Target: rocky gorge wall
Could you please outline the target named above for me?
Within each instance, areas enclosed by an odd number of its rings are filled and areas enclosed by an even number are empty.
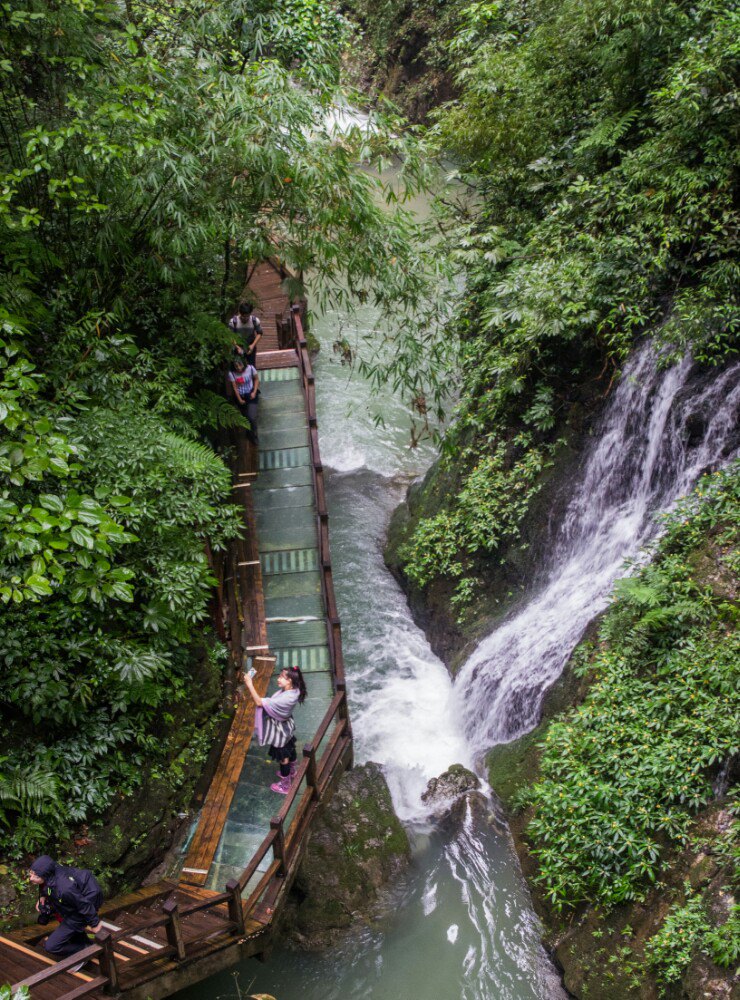
[[[394,891],[402,881],[411,856],[409,841],[405,830],[394,812],[389,789],[379,765],[368,761],[343,775],[335,792],[317,818],[312,828],[306,853],[298,872],[284,919],[284,931],[293,947],[313,951],[330,948],[339,936],[358,923],[380,919],[392,904]]]

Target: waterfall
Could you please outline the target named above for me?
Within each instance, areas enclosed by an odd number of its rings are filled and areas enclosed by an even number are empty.
[[[739,450],[740,364],[736,363],[719,372],[697,376],[696,367],[688,358],[666,370],[661,369],[654,348],[647,342],[631,357],[597,427],[561,522],[552,529],[548,555],[525,603],[478,645],[463,667],[455,683],[457,698],[463,705],[469,737],[480,749],[515,739],[537,724],[544,692],[555,682],[590,621],[605,607],[615,580],[625,573],[625,560],[638,560],[642,548],[658,530],[655,513],[666,509],[693,486],[700,475],[732,459]]]

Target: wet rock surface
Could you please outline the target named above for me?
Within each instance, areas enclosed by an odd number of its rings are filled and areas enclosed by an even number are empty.
[[[430,811],[430,815],[449,837],[454,837],[464,824],[471,822],[494,828],[504,835],[508,829],[504,813],[498,802],[482,791],[478,776],[461,764],[454,764],[439,776],[430,780],[421,798]]]
[[[286,915],[285,931],[292,945],[305,950],[321,950],[331,947],[340,935],[354,924],[382,917],[410,861],[410,847],[407,835],[393,809],[390,793],[380,766],[371,762],[356,768],[343,776],[335,793],[315,822],[305,856],[296,877]]]
[[[479,779],[474,773],[460,764],[454,764],[442,774],[428,782],[427,788],[421,797],[424,803],[433,808],[441,807],[446,808],[454,801],[470,792],[479,790]]]

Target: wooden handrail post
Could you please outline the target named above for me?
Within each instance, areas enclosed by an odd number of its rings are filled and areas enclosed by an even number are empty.
[[[338,714],[341,720],[348,720],[348,705],[346,693],[346,682],[342,681],[337,681],[336,686],[337,693],[342,692],[343,697],[338,709]]]
[[[184,960],[186,956],[185,944],[183,939],[179,908],[179,904],[176,898],[172,896],[163,903],[163,913],[169,918],[165,926],[166,934],[169,945],[175,949],[177,960],[180,961]]]
[[[306,782],[312,793],[312,800],[317,800],[319,796],[318,777],[315,747],[311,744],[304,745],[303,754],[304,758],[307,758],[308,762],[306,774]]]
[[[101,972],[107,979],[105,990],[111,994],[117,994],[119,990],[118,970],[114,953],[114,946],[112,938],[112,932],[108,929],[104,928],[95,934],[95,939],[102,949],[98,959]]]
[[[290,321],[293,334],[293,337],[297,350],[299,342],[298,323],[299,318],[298,313],[298,306],[295,304],[291,304],[290,311]]]
[[[245,932],[245,923],[240,888],[238,880],[231,879],[226,884],[226,890],[231,894],[228,903],[229,919],[236,924],[237,933],[242,936]]]
[[[286,848],[283,821],[277,817],[273,817],[270,822],[270,827],[276,834],[273,844],[273,853],[275,860],[279,862],[279,868],[277,874],[280,877],[285,877],[287,870]]]

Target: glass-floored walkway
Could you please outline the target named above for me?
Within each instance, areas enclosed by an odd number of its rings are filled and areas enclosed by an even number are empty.
[[[297,664],[307,677],[308,697],[294,712],[299,762],[303,745],[311,740],[328,708],[334,693],[329,659],[326,616],[321,587],[316,512],[309,444],[309,431],[299,367],[260,369],[261,394],[259,406],[259,474],[252,487],[263,581],[269,650],[277,658],[267,694],[275,692],[277,675],[283,667]],[[269,788],[277,778],[277,766],[253,737],[205,886],[220,891],[228,880],[239,876],[269,831],[270,819],[279,811],[284,798]],[[269,851],[252,882],[244,891],[247,895],[273,860]]]

